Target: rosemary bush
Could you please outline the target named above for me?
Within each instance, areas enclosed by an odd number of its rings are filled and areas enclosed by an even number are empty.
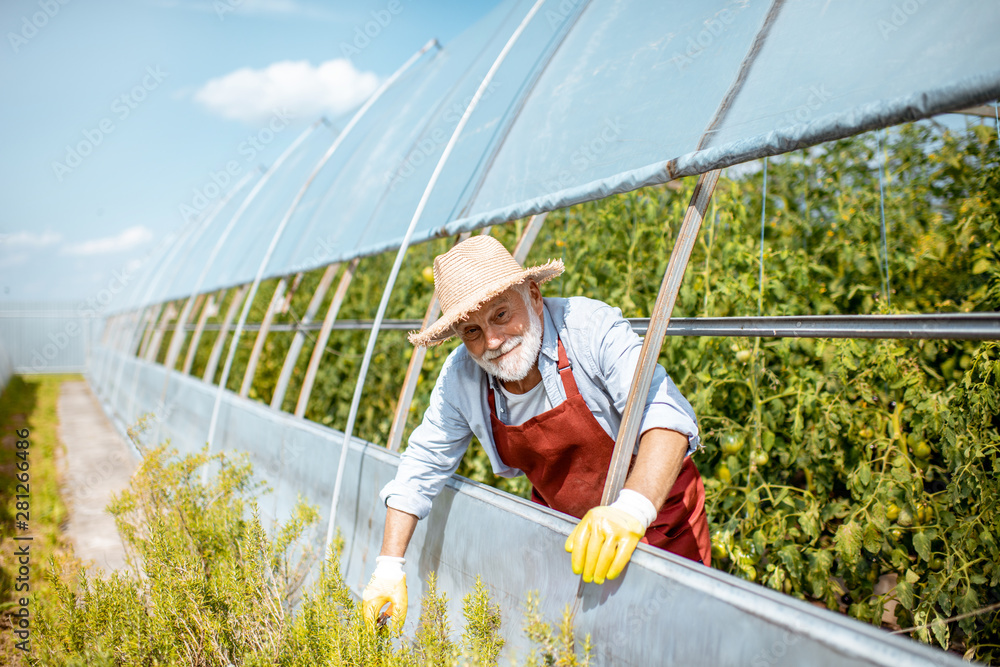
[[[431,576],[422,604],[417,633],[412,642],[387,629],[369,630],[340,574],[339,545],[334,545],[311,585],[303,585],[310,568],[319,565],[310,544],[319,518],[317,510],[300,501],[289,520],[270,534],[263,528],[255,500],[267,487],[256,480],[244,455],[198,453],[180,456],[167,444],[147,449],[129,487],[109,505],[126,547],[130,570],[106,575],[76,568],[71,559],[51,560],[48,575],[54,594],[40,609],[31,663],[39,665],[194,665],[203,667],[349,665],[396,666],[495,665],[504,642],[500,634],[500,611],[481,580],[463,600],[464,630],[459,639],[453,635],[446,612],[447,599]],[[530,637],[540,645],[528,664],[588,665],[590,640],[577,660],[571,623],[565,621],[556,639],[529,601],[526,620]],[[200,479],[204,465],[214,472],[204,485]]]

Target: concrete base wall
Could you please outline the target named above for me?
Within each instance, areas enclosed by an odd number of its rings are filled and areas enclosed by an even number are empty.
[[[564,515],[457,476],[449,481],[429,516],[419,524],[408,551],[406,567],[410,605],[405,630],[414,633],[427,573],[437,572],[439,589],[448,594],[452,629],[462,628],[461,601],[480,574],[501,607],[506,655],[523,660],[531,648],[522,630],[524,602],[529,591],[539,591],[544,617],[557,624],[567,604],[575,608],[577,637],[591,636],[598,664],[631,665],[676,664],[715,667],[730,665],[838,665],[967,665],[956,657],[662,551],[640,544],[623,576],[602,586],[584,584],[572,574],[563,543],[575,523]],[[261,510],[271,519],[286,520],[298,496],[320,508],[325,529],[343,434],[225,391],[214,447],[248,452],[259,475],[270,483],[275,492],[260,501]],[[204,444],[217,387],[173,371],[168,377],[161,366],[97,350],[90,379],[120,429],[144,412],[157,413],[158,439],[168,438],[183,451],[195,450]],[[394,476],[399,455],[355,438],[351,445],[336,524],[344,538],[343,571],[347,584],[359,595],[372,571],[381,543],[385,511],[377,492]]]

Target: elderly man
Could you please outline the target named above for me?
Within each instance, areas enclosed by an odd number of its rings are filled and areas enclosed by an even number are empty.
[[[380,493],[388,508],[381,554],[362,600],[368,622],[389,602],[388,614],[401,626],[407,611],[404,554],[418,520],[426,516],[448,477],[456,470],[474,433],[482,444],[497,475],[509,477],[524,473],[533,485],[532,500],[581,519],[565,543],[575,573],[597,584],[619,576],[639,540],[709,565],[710,545],[701,477],[688,455],[699,446],[694,410],[659,365],[655,371],[627,481],[617,500],[609,506],[599,505],[622,415],[642,344],[618,309],[585,297],[543,299],[538,286],[563,272],[561,260],[524,270],[495,238],[475,235],[434,260],[435,289],[443,315],[425,330],[409,334],[413,345],[434,346],[457,334],[463,344],[448,356],[432,393],[430,404],[401,458],[396,477]]]

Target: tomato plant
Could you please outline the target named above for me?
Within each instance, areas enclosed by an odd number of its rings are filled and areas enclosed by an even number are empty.
[[[988,661],[1000,658],[1000,616],[977,612],[1000,600],[1000,346],[995,341],[668,337],[660,360],[698,413],[703,449],[695,457],[705,482],[716,567],[797,597],[819,602],[862,620],[894,628],[920,626],[913,636]],[[762,174],[745,168],[720,180],[679,294],[674,317],[757,315],[759,294],[765,315],[800,315],[1000,311],[1000,152],[995,128],[981,124],[950,132],[930,122],[893,128],[877,155],[873,136],[861,136],[774,158],[769,165],[763,284],[759,283]],[[545,296],[587,295],[620,307],[627,318],[649,316],[695,181],[686,178],[679,188],[651,187],[550,213],[526,263],[562,258],[568,270],[560,279],[544,286]],[[401,331],[380,334],[355,432],[367,440],[384,444],[411,350]],[[367,332],[334,332],[306,416],[343,429]],[[424,269],[454,241],[443,239],[409,249],[387,317],[421,318],[431,294]],[[372,318],[393,254],[363,258],[340,318]],[[444,359],[455,341],[427,353],[406,432],[418,422]],[[525,480],[497,480],[481,448],[474,444],[458,472],[524,496],[530,489]],[[269,339],[254,391],[268,401],[291,335]],[[886,159],[885,206],[889,276],[881,240],[877,159]],[[286,318],[300,317],[319,272],[307,274]],[[285,408],[291,410],[312,346],[309,341],[296,367]],[[491,230],[509,248],[514,248],[523,220]],[[234,370],[249,353],[241,349]]]

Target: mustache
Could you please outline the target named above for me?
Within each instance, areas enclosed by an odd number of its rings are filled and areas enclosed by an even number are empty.
[[[487,350],[482,354],[482,358],[489,361],[504,355],[519,345],[523,340],[524,336],[518,336],[518,337],[507,339],[501,346],[495,350]]]

